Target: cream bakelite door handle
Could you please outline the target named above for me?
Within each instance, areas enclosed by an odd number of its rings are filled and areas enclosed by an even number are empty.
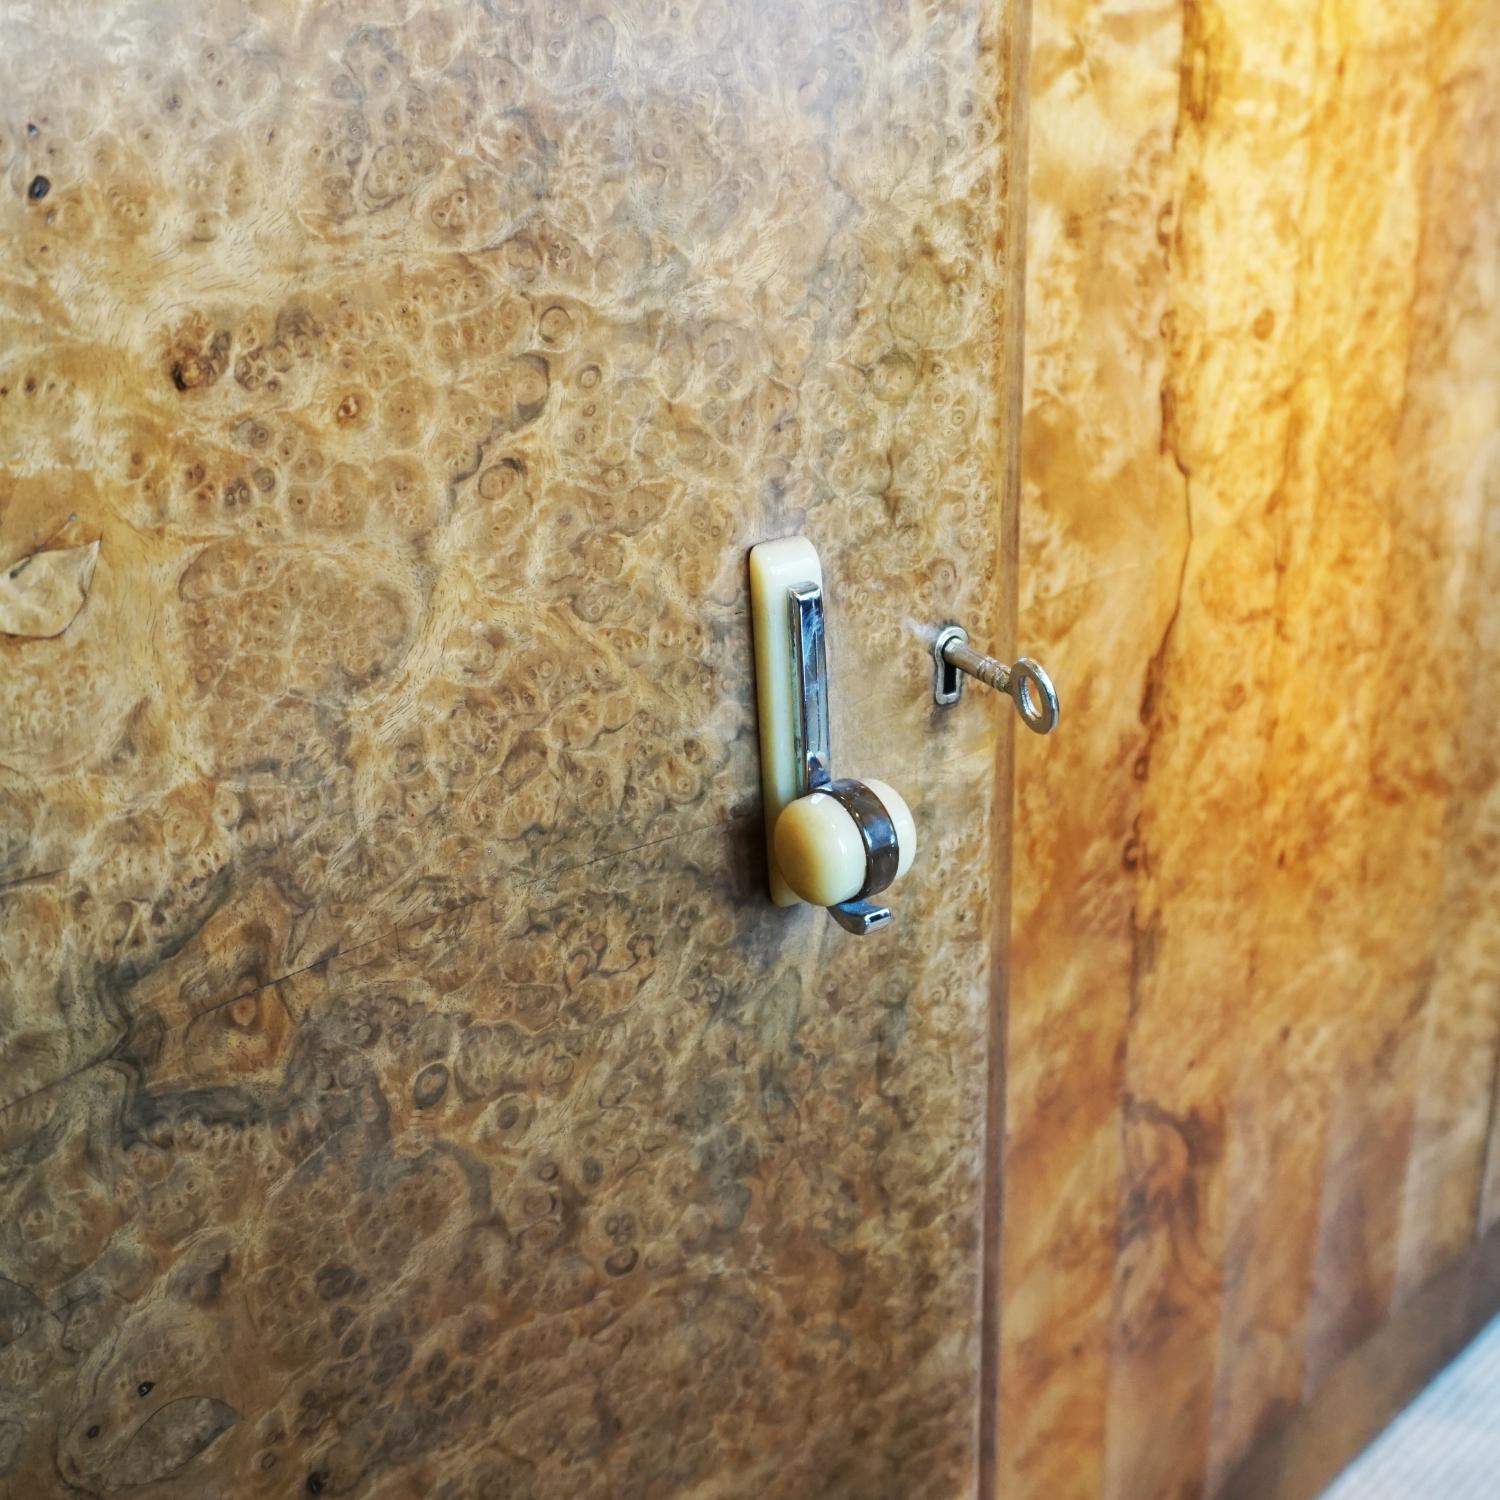
[[[841,926],[862,936],[890,923],[890,908],[870,900],[910,868],[916,852],[916,827],[904,799],[884,782],[831,777],[825,620],[821,567],[815,550],[806,538],[790,538],[753,547],[750,562],[762,774],[772,899],[783,907],[802,901],[825,906]]]

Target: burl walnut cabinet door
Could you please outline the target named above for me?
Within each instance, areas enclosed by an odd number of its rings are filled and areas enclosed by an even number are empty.
[[[1012,75],[1025,28],[1004,0],[500,0],[466,3],[34,3],[0,15],[0,1495],[588,1500],[767,1497],[945,1500],[974,1493],[991,1429],[980,1283],[997,1213],[986,1181],[1009,725],[999,702],[932,707],[930,630],[952,618],[1005,645],[1019,167]],[[752,543],[803,532],[818,544],[828,579],[836,761],[906,792],[922,841],[888,931],[864,940],[766,899],[745,560]]]

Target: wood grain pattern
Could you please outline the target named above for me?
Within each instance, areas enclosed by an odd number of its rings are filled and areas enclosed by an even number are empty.
[[[1139,1499],[1215,1494],[1364,1341],[1472,1246],[1486,1149],[1500,1012],[1493,675],[1500,534],[1499,55],[1492,4],[1173,4],[1046,0],[1036,18],[1020,640],[1054,668],[1075,711],[1059,741],[1018,750],[1000,1493]]]
[[[1491,1229],[1476,1239],[1393,1312],[1377,1331],[1341,1360],[1313,1395],[1263,1440],[1227,1478],[1221,1490],[1224,1500],[1316,1500],[1346,1465],[1370,1443],[1424,1385],[1484,1327],[1500,1305],[1500,1234]]]
[[[55,586],[1,596],[0,725],[0,1494],[376,1497],[952,1496],[976,1481],[992,960],[991,877],[1002,705],[931,709],[929,632],[955,614],[993,640],[1008,612],[1002,561],[1014,192],[1010,23],[1003,4],[603,3],[9,6],[0,22],[0,232],[0,569]],[[805,530],[832,583],[835,755],[848,773],[886,776],[912,800],[924,843],[889,939],[855,944],[818,912],[779,913],[762,900],[744,553],[752,542]]]
[[[754,818],[530,885],[203,1012],[182,1027],[143,1024],[114,1057],[16,1105],[5,1117],[10,1162],[0,1243],[10,1304],[7,1397],[16,1496],[55,1480],[84,1495],[179,1479],[196,1495],[623,1495],[775,1493],[950,1495],[972,1468],[977,1255],[971,1122],[982,1104],[984,1037],[969,1006],[945,1004],[944,987],[984,978],[985,937],[947,916],[934,889],[902,913],[918,932],[947,942],[945,961],[866,944],[853,954],[827,921],[788,924],[756,899]],[[969,906],[984,895],[980,844],[972,827],[930,848]],[[959,1117],[935,1131],[937,1104]]]

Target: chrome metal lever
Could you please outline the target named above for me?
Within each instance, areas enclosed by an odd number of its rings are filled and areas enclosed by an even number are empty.
[[[797,792],[799,796],[826,786],[831,781],[831,740],[827,670],[826,631],[821,584],[803,581],[787,589],[791,648],[794,741],[796,746]]]
[[[825,616],[821,584],[803,581],[788,588],[788,602],[797,774],[797,798],[819,791],[834,797],[856,822],[866,855],[868,875],[857,896],[826,908],[841,927],[857,935],[866,935],[891,923],[890,908],[865,899],[888,885],[896,872],[897,834],[887,810],[863,783],[847,779],[832,780]]]
[[[890,908],[867,900],[852,900],[826,909],[840,927],[855,935],[864,936],[888,926],[893,920]]]
[[[955,705],[962,696],[963,678],[965,674],[1010,697],[1027,727],[1037,734],[1049,734],[1057,727],[1060,711],[1057,693],[1047,671],[1033,659],[1021,657],[1013,664],[1003,663],[972,648],[965,628],[951,623],[939,631],[932,647],[935,665],[934,700],[940,707]]]

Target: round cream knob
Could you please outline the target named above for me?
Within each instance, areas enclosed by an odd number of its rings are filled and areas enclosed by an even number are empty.
[[[772,841],[776,860],[783,879],[800,898],[815,905],[834,906],[858,897],[870,878],[869,859],[859,823],[842,802],[828,792],[816,791],[787,804],[777,820]],[[893,879],[905,873],[912,863],[916,847],[916,828],[905,800],[886,783],[869,779],[864,784],[883,806],[895,834],[898,858]]]
[[[854,818],[837,800],[824,792],[815,792],[787,804],[776,821],[773,842],[777,866],[789,886],[803,900],[819,906],[834,906],[855,896],[865,883],[867,863],[863,841]]]

